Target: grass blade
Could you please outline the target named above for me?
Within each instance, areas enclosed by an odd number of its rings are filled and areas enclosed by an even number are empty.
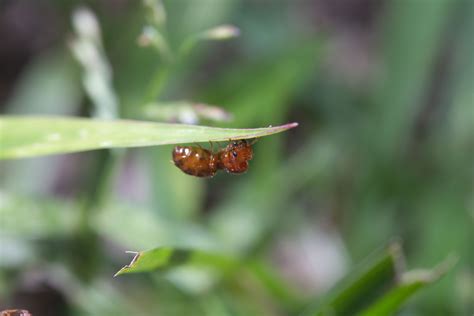
[[[405,273],[402,276],[400,284],[390,290],[380,299],[363,312],[358,315],[360,316],[370,316],[391,315],[397,312],[401,305],[407,301],[415,293],[438,280],[451,269],[454,264],[456,263],[457,259],[453,257],[448,257],[445,261],[440,264],[434,270],[427,270],[413,271]]]
[[[309,309],[302,314],[306,316],[312,315],[316,316],[333,315],[352,315],[361,310],[376,299],[387,288],[394,285],[398,276],[402,258],[401,248],[398,243],[394,243],[381,252],[376,254],[358,270],[353,273],[330,293],[327,298],[317,304],[317,306]]]
[[[0,120],[0,159],[8,159],[30,157],[52,154],[57,154],[107,148],[136,147],[171,144],[216,141],[226,141],[230,139],[244,139],[261,137],[284,131],[299,125],[294,123],[273,127],[249,129],[229,129],[192,125],[157,123],[127,120],[118,120],[112,121],[67,117],[42,117],[34,116],[28,117],[2,116]]]
[[[303,315],[325,316],[330,315],[347,315],[370,316],[392,315],[415,293],[436,281],[450,270],[457,260],[451,256],[432,270],[417,270],[406,272],[402,271],[403,265],[402,259],[403,257],[401,247],[398,243],[394,243],[383,251],[373,256],[371,260],[362,266],[359,270],[355,271],[328,295],[326,299],[321,301],[314,307],[307,310]]]
[[[225,271],[236,266],[237,262],[223,255],[198,250],[184,249],[180,249],[169,247],[159,247],[150,250],[138,252],[129,252],[135,255],[131,262],[118,271],[114,276],[131,273],[149,272],[157,270],[164,270],[183,265],[212,266]]]

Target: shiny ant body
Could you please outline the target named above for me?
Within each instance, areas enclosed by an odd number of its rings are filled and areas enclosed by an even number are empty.
[[[246,172],[248,168],[248,161],[252,159],[253,154],[252,145],[255,142],[250,142],[246,140],[237,140],[235,141],[230,141],[226,147],[216,152],[199,147],[193,146],[177,146],[173,149],[172,156],[174,164],[185,173],[191,175],[199,177],[213,177],[218,170],[226,170],[228,173],[239,174]]]

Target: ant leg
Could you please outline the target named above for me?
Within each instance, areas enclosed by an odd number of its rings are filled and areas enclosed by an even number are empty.
[[[209,141],[209,142],[211,146],[211,151],[214,152],[214,144],[217,144],[218,150],[219,152],[221,149],[221,145],[219,141],[214,141],[216,142]]]
[[[249,145],[254,145],[258,140],[258,138],[254,138],[249,140]]]

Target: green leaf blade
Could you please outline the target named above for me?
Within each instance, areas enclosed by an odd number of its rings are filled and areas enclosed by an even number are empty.
[[[306,310],[302,315],[306,316],[347,315],[353,314],[372,302],[383,292],[385,288],[390,287],[394,285],[398,276],[403,255],[399,243],[393,243],[388,247],[375,253],[354,271],[328,294],[325,298],[316,305]]]
[[[32,116],[28,117],[2,116],[0,120],[0,159],[11,159],[31,157],[53,154],[59,154],[106,148],[139,147],[160,145],[215,141],[226,141],[230,139],[243,139],[256,138],[278,133],[297,126],[297,122],[274,127],[247,129],[231,129],[191,125],[144,122],[143,121],[121,120],[109,121],[67,117],[42,117]]]
[[[447,273],[451,270],[458,260],[456,256],[450,256],[432,270],[418,270],[406,272],[402,275],[401,280],[396,286],[392,288],[379,299],[358,315],[361,316],[368,316],[391,315],[396,313],[406,302],[410,298],[419,291],[436,282]]]
[[[392,289],[374,304],[369,308],[360,314],[358,316],[369,316],[390,315],[397,311],[404,302],[420,289],[424,287],[428,283],[421,280],[417,280],[419,281],[403,284],[402,284]]]
[[[454,255],[449,257],[433,269],[425,270],[414,270],[406,272],[403,267],[403,254],[400,243],[396,242],[385,249],[373,254],[370,259],[356,269],[344,280],[329,293],[326,298],[320,301],[303,312],[302,316],[356,315],[361,316],[373,316],[392,315],[398,311],[414,294],[435,282],[452,269],[458,259]]]
[[[138,252],[128,252],[135,254],[134,258],[131,260],[130,264],[126,265],[115,274],[116,277],[123,274],[149,272],[168,269],[183,265],[211,266],[223,271],[228,271],[238,265],[238,262],[226,256],[193,249],[183,249],[168,247],[160,247],[149,250]]]

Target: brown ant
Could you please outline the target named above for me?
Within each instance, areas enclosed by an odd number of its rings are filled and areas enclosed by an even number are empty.
[[[248,161],[252,159],[253,153],[252,146],[255,141],[249,141],[245,140],[241,140],[229,141],[229,143],[225,148],[215,152],[203,148],[199,146],[177,146],[173,149],[172,156],[174,164],[185,173],[191,175],[199,177],[213,177],[219,169],[227,171],[228,173],[239,174],[246,172],[248,168]]]

